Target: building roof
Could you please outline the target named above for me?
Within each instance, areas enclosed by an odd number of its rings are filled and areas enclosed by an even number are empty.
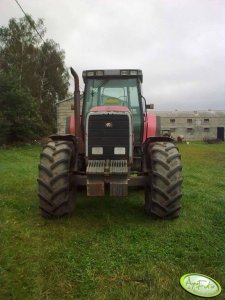
[[[216,110],[198,111],[179,111],[175,110],[177,111],[155,111],[155,113],[161,117],[165,117],[184,118],[202,118],[209,117],[207,118],[218,117],[225,117],[225,110],[223,111]]]

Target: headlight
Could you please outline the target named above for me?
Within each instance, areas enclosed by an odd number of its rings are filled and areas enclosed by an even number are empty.
[[[122,69],[121,74],[122,76],[126,75],[124,76],[129,75],[129,71],[125,70],[123,70]]]
[[[117,155],[125,155],[125,149],[126,151],[125,147],[114,147],[114,154]]]
[[[138,75],[138,74],[137,70],[131,70],[130,73],[130,75]]]
[[[96,76],[103,76],[104,75],[104,71],[100,70],[99,70],[95,72]]]
[[[92,71],[88,71],[87,74],[87,76],[94,76],[94,72]]]
[[[103,147],[92,147],[92,155],[103,155]]]

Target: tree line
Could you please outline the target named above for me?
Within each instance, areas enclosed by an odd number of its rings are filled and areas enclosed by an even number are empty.
[[[10,19],[8,25],[0,27],[0,143],[7,143],[30,140],[56,132],[56,101],[61,100],[68,96],[69,75],[65,63],[65,53],[54,40],[44,40],[46,29],[42,19],[34,21],[32,17],[28,16],[18,19]]]

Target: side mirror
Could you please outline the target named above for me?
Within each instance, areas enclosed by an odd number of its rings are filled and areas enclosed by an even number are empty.
[[[154,109],[154,104],[146,104],[146,108],[149,109]]]

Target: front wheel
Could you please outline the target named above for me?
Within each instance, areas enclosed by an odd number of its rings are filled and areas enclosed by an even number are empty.
[[[71,170],[74,164],[75,156],[75,151],[73,143],[68,141],[50,141],[44,148],[41,154],[39,168],[38,187],[38,191],[39,205],[42,217],[49,218],[57,217],[61,217],[65,215],[69,215],[73,212],[74,206],[76,187],[72,184],[71,177]]]
[[[145,192],[145,209],[146,213],[154,218],[166,219],[170,219],[178,217],[181,206],[180,202],[182,194],[181,190],[182,186],[182,175],[181,173],[182,169],[180,155],[177,148],[173,143],[169,142],[153,142],[148,145],[146,153],[146,159],[148,166],[149,172]]]

